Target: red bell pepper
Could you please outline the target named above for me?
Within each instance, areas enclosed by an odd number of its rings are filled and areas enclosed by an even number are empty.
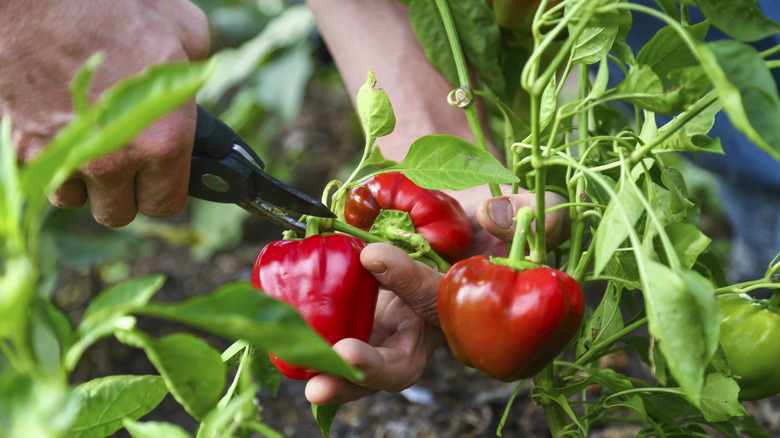
[[[418,186],[401,173],[384,173],[373,176],[360,185],[349,190],[345,206],[345,219],[348,224],[363,229],[369,229],[381,210],[396,210],[408,212],[417,232],[430,243],[433,250],[444,259],[451,263],[467,257],[473,236],[473,230],[464,210],[457,200],[441,191],[425,189]]]
[[[440,323],[453,353],[460,362],[478,369],[493,377],[508,381],[532,377],[540,371],[564,349],[578,330],[584,311],[584,296],[576,281],[563,272],[547,267],[538,267],[522,270],[500,264],[494,264],[488,256],[480,255],[458,262],[446,273],[439,286],[437,299]]]
[[[353,338],[368,342],[372,331],[378,292],[378,284],[374,277],[361,266],[359,254],[366,243],[357,238],[341,234],[315,235],[301,240],[280,240],[269,243],[259,254],[254,265],[251,284],[270,296],[287,303],[296,308],[310,327],[332,344],[342,339]],[[272,362],[283,374],[293,379],[307,380],[316,375],[317,371],[289,365],[269,351]]]

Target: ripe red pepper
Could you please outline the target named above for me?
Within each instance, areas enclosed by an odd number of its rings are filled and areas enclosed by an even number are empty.
[[[460,362],[478,369],[493,377],[508,381],[533,377],[563,350],[578,330],[584,311],[584,297],[577,282],[563,272],[547,267],[518,270],[508,266],[493,263],[489,257],[480,255],[455,263],[443,278],[438,289],[438,307],[440,323],[453,353]]]
[[[372,331],[378,292],[378,284],[374,277],[361,266],[359,255],[365,243],[357,238],[341,234],[315,235],[301,240],[280,240],[269,243],[259,254],[253,267],[252,284],[267,294],[296,308],[310,327],[332,344],[342,339],[353,338],[368,342]],[[307,380],[319,373],[317,371],[289,365],[269,351],[272,362],[283,374],[296,380]]]
[[[444,259],[451,263],[465,258],[470,248],[473,235],[473,230],[464,210],[457,200],[441,191],[425,189],[418,186],[401,173],[383,173],[371,177],[362,184],[349,190],[345,206],[345,219],[347,223],[358,228],[369,229],[381,210],[396,210],[408,212],[417,232],[431,243],[431,248]]]

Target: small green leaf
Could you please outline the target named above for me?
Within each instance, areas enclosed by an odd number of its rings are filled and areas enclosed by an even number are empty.
[[[317,423],[322,433],[323,438],[330,438],[330,428],[340,407],[340,404],[331,404],[319,405],[311,404],[312,412]]]
[[[65,362],[67,369],[73,369],[84,351],[97,340],[113,333],[117,321],[148,302],[155,293],[160,290],[165,280],[163,275],[153,275],[135,279],[115,285],[99,294],[95,299],[91,301],[84,313],[83,319],[77,329],[77,340],[66,353]]]
[[[694,225],[685,223],[676,223],[665,226],[665,231],[678,257],[683,269],[690,270],[696,262],[700,254],[706,250],[712,240]],[[656,251],[659,254],[663,254],[660,238],[656,237],[655,241]],[[661,261],[666,260],[666,257],[662,256]]]
[[[89,87],[91,84],[94,73],[102,63],[105,57],[105,53],[99,52],[88,59],[76,75],[71,82],[70,87],[71,96],[73,101],[74,112],[78,114],[83,113],[88,109],[89,97]]]
[[[36,202],[57,188],[83,164],[115,151],[127,144],[134,136],[159,118],[182,105],[192,97],[211,72],[213,64],[207,63],[193,64],[169,63],[151,67],[140,74],[123,80],[102,94],[94,106],[76,115],[72,122],[63,128],[36,159],[26,164],[21,175],[26,196]]]
[[[234,421],[238,419],[243,419],[240,412],[252,412],[257,410],[257,406],[254,404],[255,392],[245,392],[234,397],[223,407],[219,407],[214,409],[204,418],[199,427],[196,438],[210,438],[223,436],[219,432],[223,431]]]
[[[377,81],[373,71],[369,70],[366,82],[360,88],[357,95],[356,101],[358,113],[362,122],[365,135],[369,138],[376,138],[390,134],[394,129],[396,121],[389,98],[384,90],[374,88]]]
[[[141,345],[150,361],[160,373],[173,397],[195,418],[201,420],[218,402],[224,390],[226,379],[226,368],[219,353],[203,340],[190,334],[181,333],[168,335],[158,340],[151,339],[139,331],[117,331],[117,339],[131,345]]]
[[[398,165],[398,163],[392,160],[386,159],[383,155],[379,147],[380,146],[374,146],[367,159],[364,161],[363,166],[371,166],[375,167],[379,169],[386,169]]]
[[[626,21],[619,12],[613,11],[595,19],[593,24],[588,24],[577,37],[572,48],[571,59],[571,64],[593,64],[602,60],[607,53],[611,50],[620,29],[620,23]],[[572,32],[577,25],[576,23],[569,23],[569,31]],[[611,0],[604,3],[616,2],[615,0]]]
[[[718,422],[727,420],[732,417],[746,415],[748,413],[738,400],[739,388],[737,382],[732,378],[724,376],[719,373],[713,373],[706,376],[704,387],[702,392],[701,409],[704,416],[707,421]]]
[[[81,408],[76,415],[71,427],[70,436],[78,438],[100,438],[108,436],[123,427],[123,420],[127,418],[136,420],[152,410],[160,403],[167,393],[163,379],[159,376],[147,376],[115,375],[102,378],[93,379],[76,387],[74,392],[82,398]]]
[[[334,352],[329,343],[312,330],[294,308],[255,289],[249,283],[238,282],[223,286],[214,293],[199,295],[181,303],[150,303],[142,308],[137,309],[135,313],[176,321],[233,340],[242,339],[259,348],[270,351],[291,363],[319,370],[328,374],[358,379],[362,378],[362,373],[348,365],[339,355]]]
[[[733,38],[738,40],[751,42],[759,40],[780,32],[780,24],[766,18],[758,7],[755,0],[693,0],[707,18],[718,28]]]
[[[483,184],[494,183],[498,184],[519,182],[518,178],[508,170],[491,154],[478,148],[465,140],[449,135],[428,135],[420,138],[412,144],[405,158],[398,166],[393,166],[390,170],[402,172],[417,185],[427,189],[444,190],[461,190]]]
[[[150,422],[138,422],[126,419],[122,422],[124,426],[133,438],[191,438],[191,435],[179,426],[169,423],[149,421]]]
[[[616,333],[623,328],[623,320],[619,305],[620,301],[619,291],[620,287],[615,286],[614,283],[610,283],[601,302],[588,319],[585,324],[582,336],[575,347],[577,357],[579,357],[596,345],[600,344],[600,341]]]
[[[724,109],[734,126],[754,143],[776,159],[780,159],[780,132],[777,128],[777,120],[780,120],[780,97],[772,75],[759,53],[752,46],[732,40],[721,40],[697,47],[704,68],[718,91]]]
[[[253,374],[264,388],[269,391],[272,397],[276,398],[282,379],[282,374],[271,361],[266,351],[256,349],[252,351],[250,361],[250,368]]]

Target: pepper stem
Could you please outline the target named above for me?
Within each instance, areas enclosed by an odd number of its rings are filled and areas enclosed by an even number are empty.
[[[526,206],[519,209],[514,219],[515,222],[517,223],[513,240],[510,250],[509,259],[513,261],[521,261],[525,259],[525,251],[526,243],[531,232],[530,225],[536,216],[534,212],[530,207]]]
[[[535,217],[534,211],[530,207],[526,206],[519,209],[514,219],[517,223],[513,240],[508,258],[490,257],[491,263],[507,266],[517,270],[524,270],[539,267],[537,263],[532,262],[525,259],[525,251],[526,243],[532,234],[530,226]]]

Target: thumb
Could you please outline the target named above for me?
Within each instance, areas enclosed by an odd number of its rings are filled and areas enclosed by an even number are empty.
[[[437,307],[436,303],[438,286],[443,275],[424,264],[416,261],[410,257],[402,250],[389,244],[375,243],[364,248],[361,253],[361,261],[365,269],[372,273],[384,288],[393,292],[407,304],[417,316],[434,325],[439,325]]]
[[[487,231],[504,241],[510,242],[514,236],[515,224],[514,218],[520,208],[527,206],[535,210],[536,206],[536,195],[531,193],[520,193],[520,194],[496,197],[484,200],[477,209],[477,219],[482,227]],[[567,210],[561,209],[550,213],[545,216],[545,232],[549,247],[557,246],[567,238],[566,234],[568,217]],[[564,198],[555,193],[547,192],[545,196],[545,208],[565,202]],[[535,228],[535,224],[531,226]]]

